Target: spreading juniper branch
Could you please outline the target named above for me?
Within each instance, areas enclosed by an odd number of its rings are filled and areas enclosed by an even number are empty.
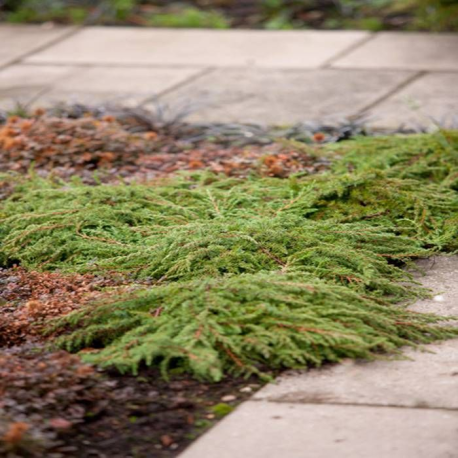
[[[138,278],[150,278],[155,286],[137,298],[92,305],[59,321],[57,325],[74,331],[58,341],[72,351],[93,345],[104,349],[84,357],[92,362],[136,370],[140,363],[160,364],[164,370],[176,364],[200,377],[218,380],[226,372],[250,374],[264,367],[297,367],[350,357],[368,357],[381,350],[390,350],[410,342],[427,342],[455,334],[455,330],[434,326],[438,319],[427,315],[415,314],[393,305],[423,297],[426,292],[413,283],[402,267],[411,260],[439,251],[458,250],[458,178],[457,134],[445,132],[447,142],[435,135],[363,140],[342,144],[343,155],[330,172],[317,177],[287,180],[255,178],[240,181],[203,173],[146,185],[104,185],[92,187],[37,179],[18,183],[12,196],[1,205],[0,258],[3,263],[19,262],[28,268],[97,273],[122,272]]]
[[[136,371],[140,363],[160,364],[165,374],[170,365],[179,365],[196,376],[218,380],[227,372],[237,374],[260,373],[259,368],[265,366],[270,368],[318,366],[325,361],[338,361],[344,358],[373,358],[379,351],[393,351],[399,346],[417,342],[425,343],[457,334],[453,330],[432,325],[441,320],[433,316],[408,312],[404,308],[392,307],[382,301],[370,299],[345,287],[317,279],[309,274],[286,274],[279,271],[173,283],[155,288],[134,299],[100,305],[75,314],[62,321],[77,329],[71,335],[60,338],[59,344],[72,351],[94,344],[102,345],[105,349],[97,353],[86,355],[86,360],[105,366],[115,365],[122,371],[131,370]]]

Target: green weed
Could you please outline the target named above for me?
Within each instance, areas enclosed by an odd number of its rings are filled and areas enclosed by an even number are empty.
[[[184,28],[202,28],[223,29],[227,29],[230,25],[227,19],[221,14],[215,11],[204,11],[196,8],[188,7],[173,13],[160,13],[152,15],[148,21],[150,26],[159,27]]]

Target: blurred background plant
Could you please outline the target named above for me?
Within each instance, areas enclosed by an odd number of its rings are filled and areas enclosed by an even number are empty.
[[[225,29],[230,27],[230,22],[222,13],[215,11],[207,11],[199,9],[195,7],[176,7],[166,11],[152,14],[149,20],[149,25],[157,27],[199,28],[208,28]]]
[[[153,0],[0,0],[0,20],[23,23],[28,22],[37,23],[50,21],[60,23],[122,24],[130,25],[164,27],[211,28],[222,29],[232,27],[241,28],[290,29],[361,29],[374,31],[389,30],[458,31],[458,0],[183,0],[179,1]]]

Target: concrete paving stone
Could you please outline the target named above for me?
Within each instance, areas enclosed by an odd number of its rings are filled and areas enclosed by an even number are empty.
[[[178,458],[373,458],[456,458],[458,446],[458,412],[439,410],[393,408],[378,408],[355,406],[308,405],[256,402],[251,401],[245,403],[182,453]]]
[[[353,51],[336,60],[331,66],[341,68],[394,69],[435,71],[442,70],[451,70],[458,71],[458,34],[441,34],[394,32],[377,33],[375,37]]]
[[[223,67],[246,66],[277,68],[316,68],[343,51],[370,36],[367,32],[357,31],[268,31],[242,30],[189,30],[145,29],[121,27],[112,28],[96,27],[88,27],[72,37],[30,57],[28,61],[38,63],[96,64],[151,65],[182,65]]]
[[[14,61],[59,39],[64,37],[75,28],[69,27],[22,25],[12,25],[0,24],[0,66],[6,65]]]
[[[411,76],[411,72],[377,72],[338,70],[271,70],[267,72],[260,69],[220,69],[206,75],[194,82],[184,85],[164,99],[172,105],[175,100],[188,100],[200,105],[200,110],[194,113],[188,120],[198,122],[251,122],[265,124],[280,124],[301,122],[319,118],[340,118],[356,113],[368,104],[387,93]]]
[[[458,73],[431,73],[422,76],[371,110],[372,116],[371,126],[382,129],[390,129],[395,128],[401,124],[413,128],[421,126],[425,127],[432,126],[434,122],[439,123],[445,127],[458,128]]]
[[[426,287],[432,290],[434,294],[432,299],[418,301],[410,308],[418,312],[434,313],[446,316],[458,316],[458,256],[436,256],[431,258],[421,260],[416,263],[418,268],[422,270],[415,275],[420,282]]]
[[[369,362],[349,360],[345,363],[307,371],[290,372],[280,377],[275,384],[269,384],[254,395],[254,399],[282,402],[354,404],[365,404],[386,406],[445,408],[458,410],[458,340],[451,340],[437,344],[425,346],[425,351],[407,349],[403,354],[410,359]],[[419,301],[411,308],[416,311],[452,316],[458,316],[458,256],[442,256],[418,261],[418,266],[423,272],[422,276],[417,273],[418,280],[425,286],[434,290],[433,299]]]
[[[34,98],[44,91],[48,89],[58,80],[74,73],[77,69],[74,67],[52,66],[44,66],[34,67],[18,64],[7,67],[0,71],[0,109],[8,110],[13,108],[18,103],[27,104]]]
[[[440,344],[428,345],[424,351],[405,350],[404,354],[407,359],[370,362],[360,361],[350,361],[320,369],[313,369],[306,372],[292,372],[281,376],[275,384],[270,384],[254,395],[254,399],[281,402],[288,402],[318,404],[340,404],[386,406],[458,409],[458,340],[451,340]]]
[[[137,104],[148,98],[154,98],[163,92],[173,87],[199,75],[203,69],[189,68],[141,68],[135,67],[131,68],[123,67],[86,67],[80,69],[68,78],[63,79],[56,83],[51,90],[37,100],[34,105],[48,106],[62,101],[92,104],[97,103],[116,102],[125,105]],[[30,68],[42,68],[34,65]]]

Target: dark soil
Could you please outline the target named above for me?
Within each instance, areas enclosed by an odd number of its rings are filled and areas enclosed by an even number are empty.
[[[164,380],[156,370],[142,370],[138,376],[122,375],[116,372],[99,372],[90,366],[81,363],[78,357],[64,352],[47,352],[37,345],[26,344],[21,347],[6,349],[0,352],[0,435],[0,455],[10,457],[74,457],[149,458],[175,457],[195,438],[247,397],[261,385],[249,380],[229,379],[217,384],[207,384],[182,376],[175,376],[169,381]]]
[[[138,375],[123,375],[115,370],[101,371],[82,363],[79,357],[63,351],[46,350],[46,339],[40,332],[51,318],[63,315],[85,304],[126,287],[126,282],[120,278],[105,279],[88,275],[64,275],[56,273],[28,272],[20,268],[0,269],[0,295],[2,320],[0,326],[0,457],[81,457],[139,458],[174,457],[194,439],[220,419],[259,387],[259,380],[249,380],[228,378],[219,383],[203,383],[172,371],[171,380],[165,380],[157,370],[143,368]]]
[[[227,379],[219,383],[202,383],[184,376],[175,376],[172,381],[164,381],[157,372],[152,370],[144,370],[136,377],[113,373],[108,376],[110,381],[117,384],[111,392],[110,400],[103,414],[77,429],[76,435],[67,442],[78,448],[78,457],[86,456],[124,458],[131,456],[138,457],[172,457],[177,455],[197,437],[214,424],[238,404],[249,397],[251,393],[260,387],[259,380]]]

